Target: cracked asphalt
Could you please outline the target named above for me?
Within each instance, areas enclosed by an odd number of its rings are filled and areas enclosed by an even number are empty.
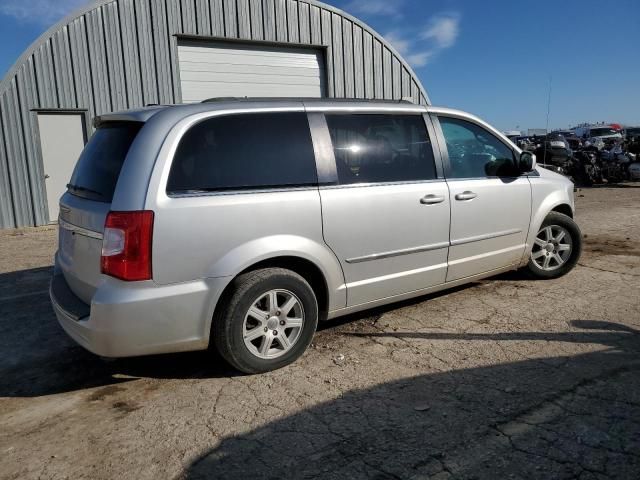
[[[367,479],[639,479],[640,469],[640,187],[636,185],[581,190],[577,194],[577,220],[586,236],[585,253],[578,267],[566,277],[552,281],[532,281],[513,273],[450,291],[323,324],[309,352],[296,365],[261,376],[238,376],[211,353],[204,352],[104,362],[72,343],[57,324],[46,295],[55,243],[56,228],[0,232],[0,478],[5,479],[165,479],[265,479],[278,478]]]

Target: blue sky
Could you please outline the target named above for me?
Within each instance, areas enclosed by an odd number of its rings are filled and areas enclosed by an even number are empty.
[[[563,127],[583,121],[601,121],[640,124],[640,0],[628,0],[328,0],[331,4],[344,9],[362,19],[390,40],[413,66],[425,85],[433,104],[464,109],[480,116],[502,129],[545,127],[549,81],[552,76],[551,127]],[[88,0],[0,0],[0,76],[4,74],[29,44],[58,19]]]

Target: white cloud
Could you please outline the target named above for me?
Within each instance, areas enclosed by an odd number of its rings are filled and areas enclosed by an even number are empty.
[[[434,53],[433,51],[422,51],[424,52],[412,53],[405,57],[405,58],[410,65],[414,67],[422,67],[428,64],[432,57],[433,57]]]
[[[411,40],[403,38],[402,34],[396,31],[391,31],[384,35],[384,37],[400,54],[404,55],[408,55],[412,46]]]
[[[405,0],[353,0],[345,6],[345,10],[361,15],[382,16],[390,16],[396,19],[402,18],[402,7],[404,6]]]
[[[443,49],[448,48],[454,45],[459,34],[460,13],[449,12],[448,13],[440,14],[431,19],[426,29],[422,32],[421,37],[426,40],[433,40],[437,48]]]
[[[456,12],[449,12],[439,14],[431,18],[425,28],[419,31],[408,29],[403,31],[395,30],[388,32],[384,37],[399,53],[403,55],[409,64],[415,67],[423,67],[442,51],[453,46],[456,42],[460,32],[460,14]]]
[[[6,16],[12,17],[21,22],[45,25],[51,25],[84,4],[90,3],[91,0],[0,0],[0,14]]]

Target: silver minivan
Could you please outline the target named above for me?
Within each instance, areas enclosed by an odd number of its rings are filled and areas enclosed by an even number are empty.
[[[574,221],[573,185],[568,179],[536,166],[533,154],[523,152],[498,131],[472,115],[458,111],[399,102],[249,99],[213,101],[195,105],[159,106],[96,117],[94,133],[78,161],[60,205],[59,242],[50,294],[57,317],[64,330],[82,346],[103,357],[121,357],[205,349],[211,344],[236,368],[247,373],[264,372],[287,365],[304,353],[320,321],[460,285],[510,270],[523,269],[535,278],[552,279],[573,269],[581,253],[581,233]]]

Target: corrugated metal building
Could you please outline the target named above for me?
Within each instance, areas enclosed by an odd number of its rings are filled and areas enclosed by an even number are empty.
[[[98,0],[57,24],[40,37],[19,59],[0,84],[0,228],[42,225],[57,220],[57,201],[70,177],[73,165],[92,130],[91,119],[100,114],[157,103],[166,104],[196,101],[211,97],[238,96],[288,96],[395,99],[410,97],[417,103],[428,103],[427,94],[411,68],[383,38],[359,20],[333,7],[311,0]]]

